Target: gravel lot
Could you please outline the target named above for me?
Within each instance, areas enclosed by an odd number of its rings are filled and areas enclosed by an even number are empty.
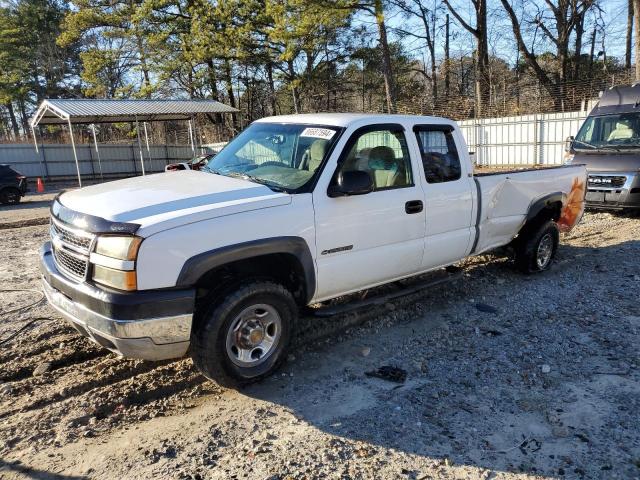
[[[288,478],[462,478],[501,479],[530,478],[640,478],[640,226],[640,218],[591,212],[571,234],[565,235],[553,270],[533,277],[516,273],[506,258],[485,255],[462,264],[462,278],[364,312],[330,319],[304,318],[295,349],[281,372],[264,382],[239,391],[223,389],[199,376],[189,359],[159,363],[123,360],[83,339],[44,303],[12,314],[10,310],[40,299],[38,292],[0,292],[0,342],[33,319],[39,319],[13,339],[0,344],[0,478],[124,478],[137,479],[160,478]],[[23,208],[11,212],[0,210],[0,277],[3,289],[38,289],[37,250],[47,238],[47,226],[22,222]],[[408,371],[406,383],[400,385],[364,375],[382,365],[396,365]]]

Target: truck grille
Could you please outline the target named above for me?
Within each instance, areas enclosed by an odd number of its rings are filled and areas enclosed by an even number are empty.
[[[619,188],[623,187],[627,180],[626,176],[620,176],[598,175],[590,175],[588,178],[588,186],[596,188],[600,187],[609,188]]]
[[[93,235],[71,230],[55,222],[51,222],[52,234],[57,235],[59,239],[65,243],[72,245],[84,250],[88,253],[93,239]]]
[[[53,247],[53,250],[55,262],[62,272],[76,280],[83,280],[86,276],[88,264],[88,259],[84,258],[79,258],[62,249]]]
[[[87,275],[88,269],[90,251],[95,237],[93,234],[69,227],[52,218],[51,221],[50,231],[54,261],[62,274],[75,281],[84,281]]]

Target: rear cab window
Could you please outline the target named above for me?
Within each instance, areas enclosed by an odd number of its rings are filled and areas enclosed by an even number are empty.
[[[447,125],[416,125],[414,128],[424,170],[425,177],[428,183],[441,183],[459,180],[461,177],[461,167],[460,160],[453,133],[454,127]]]

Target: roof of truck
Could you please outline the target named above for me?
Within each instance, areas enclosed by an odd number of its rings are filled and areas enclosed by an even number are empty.
[[[414,115],[386,114],[348,113],[312,113],[308,114],[298,114],[267,117],[257,120],[257,122],[274,123],[293,123],[312,124],[341,127],[347,127],[354,123],[401,123],[407,120],[415,124],[418,119],[424,122],[433,123],[450,124],[454,121],[441,117],[422,116]]]

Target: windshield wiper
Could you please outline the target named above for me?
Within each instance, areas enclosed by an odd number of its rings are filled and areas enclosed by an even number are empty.
[[[286,190],[282,187],[278,185],[258,177],[253,176],[245,173],[235,172],[224,173],[224,175],[235,178],[240,178],[245,179],[251,181],[255,183],[261,184],[266,186],[275,192],[285,192]]]
[[[598,149],[598,147],[597,146],[585,141],[574,139],[573,142],[578,143],[591,148],[594,149]]]
[[[209,165],[206,165],[200,170],[203,171],[211,173],[218,175],[223,175],[220,171],[208,166]]]

